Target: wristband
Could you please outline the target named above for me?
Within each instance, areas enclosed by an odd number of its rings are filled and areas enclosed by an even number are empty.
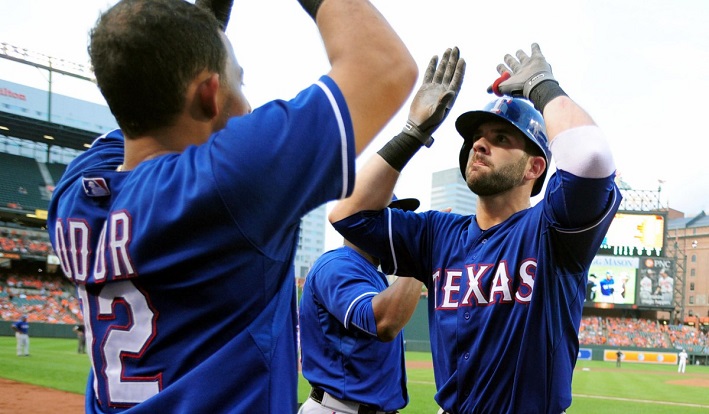
[[[530,91],[529,98],[539,112],[543,114],[543,109],[550,101],[559,96],[568,96],[561,88],[556,80],[548,80],[539,83]]]
[[[423,132],[422,130],[409,120],[408,119],[406,124],[402,131],[402,132],[411,136],[415,138],[423,145],[429,147],[433,144],[434,140],[430,135]]]
[[[422,146],[422,143],[415,137],[407,133],[405,128],[403,132],[393,138],[378,151],[378,153],[391,167],[400,172],[408,162]]]
[[[318,10],[320,6],[324,0],[298,0],[301,5],[305,10],[313,19],[314,20],[316,20],[316,15]]]

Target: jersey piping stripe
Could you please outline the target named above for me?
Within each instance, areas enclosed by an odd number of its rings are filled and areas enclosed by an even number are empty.
[[[321,81],[317,81],[316,83],[325,93],[330,102],[336,117],[339,129],[341,142],[342,163],[343,179],[342,192],[339,199],[346,198],[348,191],[349,173],[348,169],[347,138],[343,120],[338,104],[330,89]]]
[[[608,208],[602,218],[595,223],[585,228],[577,230],[568,230],[556,229],[561,233],[571,234],[584,232],[596,227],[601,224],[610,213],[614,209],[610,208],[609,210]],[[610,206],[616,205],[617,193],[614,189],[613,194],[613,199]]]
[[[391,274],[396,275],[398,272],[398,264],[394,249],[393,243],[392,232],[391,211],[387,206],[388,220],[388,235],[391,255],[394,268]]]
[[[348,329],[349,322],[350,318],[350,313],[355,304],[364,297],[369,296],[374,296],[379,293],[377,292],[367,292],[360,295],[351,302],[346,312],[345,317],[343,322],[346,329]]]
[[[90,147],[93,147],[96,142],[108,136],[109,134],[118,129],[114,129],[114,130],[107,132],[94,139],[90,145]]]

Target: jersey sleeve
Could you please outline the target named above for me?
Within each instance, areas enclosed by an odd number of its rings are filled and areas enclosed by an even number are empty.
[[[348,330],[360,330],[376,337],[376,324],[371,303],[372,298],[381,291],[371,277],[380,277],[370,264],[346,258],[342,260],[331,260],[321,266],[316,273],[308,276],[312,278],[311,282],[314,295],[319,304],[338,320]]]
[[[552,239],[564,256],[577,258],[582,262],[590,261],[595,255],[596,251],[587,246],[599,246],[613,219],[622,199],[620,191],[614,181],[614,176],[598,179],[577,177],[570,173],[563,171],[556,171],[552,176],[547,187],[547,191],[543,206],[543,215],[549,226],[555,230],[555,235]]]
[[[333,224],[334,228],[347,239],[371,255],[380,258],[383,271],[387,274],[415,278],[427,284],[431,274],[432,257],[436,241],[445,238],[460,239],[455,226],[449,225],[462,217],[454,214],[431,211],[423,213],[418,213],[386,208],[380,211],[366,211],[354,214]]]
[[[350,194],[354,185],[355,152],[352,124],[344,98],[336,84],[326,75],[320,81],[300,93],[291,101],[274,101],[266,104],[247,115],[230,119],[225,129],[212,136],[208,148],[214,178],[222,199],[240,221],[239,226],[256,242],[269,237],[278,229],[288,225],[298,225],[300,218],[311,210],[329,201],[346,197]]]

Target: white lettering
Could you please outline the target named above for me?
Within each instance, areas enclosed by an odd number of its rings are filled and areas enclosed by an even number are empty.
[[[528,304],[531,300],[536,275],[537,263],[535,259],[526,259],[520,264],[516,274],[510,272],[508,263],[504,261],[499,262],[496,266],[492,264],[475,264],[465,266],[467,279],[467,285],[462,296],[458,297],[466,283],[462,280],[463,273],[459,270],[438,270],[433,274],[434,304],[436,309],[451,310],[464,306],[477,306],[497,303],[501,304],[517,302],[523,304]],[[513,291],[514,281],[518,281],[518,287]],[[491,270],[495,273],[485,280]],[[445,277],[441,278],[442,273]]]
[[[482,292],[482,286],[481,277],[485,274],[492,268],[492,265],[482,265],[476,272],[475,270],[476,265],[466,266],[468,278],[468,288],[461,303],[463,305],[471,305],[471,296],[475,294],[475,301],[477,305],[483,305],[488,303]]]
[[[124,278],[136,275],[135,267],[130,256],[129,247],[131,240],[131,216],[125,211],[113,212],[108,222],[104,222],[96,246],[92,244],[92,229],[86,221],[75,219],[57,219],[54,231],[55,249],[63,272],[68,278],[78,282],[85,282],[92,273],[95,282],[104,282],[109,275],[118,278]],[[107,265],[107,251],[110,251],[110,255],[112,266]],[[96,252],[92,252],[92,247],[97,248]],[[95,259],[92,268],[91,259]],[[64,229],[68,222],[68,229]]]
[[[440,278],[440,270],[439,268],[432,276],[432,282],[434,290],[434,308],[437,308],[439,304],[438,302],[438,298],[439,286],[438,281]]]
[[[80,281],[85,281],[88,275],[89,269],[88,261],[90,252],[89,248],[90,230],[87,223],[82,220],[69,220],[69,239],[71,256],[71,262],[75,280]]]
[[[61,265],[62,270],[65,276],[70,279],[73,279],[73,275],[68,257],[66,243],[64,237],[64,228],[62,220],[57,220],[55,230],[55,242],[56,244],[55,249]]]
[[[101,282],[105,280],[107,271],[106,267],[105,252],[106,226],[107,227],[105,222],[99,236],[98,248],[94,265],[94,271],[93,269],[94,278],[96,282]]]
[[[534,285],[534,279],[536,268],[536,261],[529,259],[521,263],[519,274],[521,281],[514,298],[519,302],[526,303],[530,302]]]
[[[454,271],[446,271],[445,278],[445,284],[442,288],[443,292],[443,299],[440,308],[443,309],[457,309],[458,302],[452,298],[452,294],[460,292],[460,281],[462,274],[462,272],[458,270]]]
[[[496,302],[496,298],[498,295],[502,295],[501,303],[512,302],[511,287],[511,281],[508,273],[507,264],[504,260],[497,268],[492,284],[490,292],[490,302]]]
[[[131,218],[126,211],[119,211],[111,214],[110,221],[109,246],[111,253],[113,268],[113,274],[115,277],[128,276],[135,274],[135,272],[128,253],[128,246],[130,242],[131,234]]]

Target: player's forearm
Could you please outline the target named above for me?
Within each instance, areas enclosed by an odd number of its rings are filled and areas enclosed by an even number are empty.
[[[366,210],[382,210],[391,202],[393,190],[399,176],[399,172],[393,168],[377,154],[374,154],[360,171],[358,171],[354,190],[351,196],[336,203],[333,209],[329,215],[329,221],[333,223],[350,216],[358,212]]]
[[[380,13],[366,0],[324,0],[317,13],[317,22],[332,69],[329,74],[336,82],[344,94],[354,126],[357,154],[361,153],[370,142],[399,110],[412,91],[418,75],[417,66],[405,45]]]
[[[394,339],[409,321],[419,302],[423,283],[413,278],[407,277],[399,277],[393,284],[372,299],[372,306],[375,317],[377,328],[377,335],[383,341],[390,341]]]
[[[570,98],[564,95],[556,97],[545,105],[543,113],[548,137],[550,142],[562,132],[575,127],[583,126],[596,125],[595,122],[588,113]]]

